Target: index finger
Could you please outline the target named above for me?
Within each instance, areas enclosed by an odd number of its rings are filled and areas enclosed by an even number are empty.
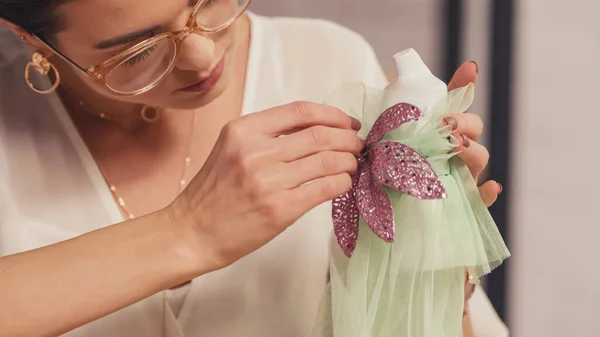
[[[275,137],[295,132],[299,130],[318,125],[343,129],[350,129],[359,130],[361,126],[359,121],[354,118],[350,117],[340,110],[334,107],[310,102],[294,102],[252,114],[247,116],[248,122],[254,130],[258,130]]]

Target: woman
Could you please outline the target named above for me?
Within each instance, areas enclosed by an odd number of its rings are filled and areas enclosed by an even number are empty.
[[[360,127],[335,109],[308,103],[286,104],[295,101],[321,101],[334,87],[351,80],[381,86],[386,82],[373,51],[360,36],[325,21],[270,19],[244,13],[249,1],[211,0],[148,0],[24,1],[0,0],[0,21],[12,34],[1,33],[0,85],[0,231],[0,296],[3,300],[0,317],[3,334],[29,336],[66,334],[74,336],[309,336],[326,279],[328,238],[331,228],[329,200],[349,189],[349,175],[357,168],[354,156],[363,146],[352,129]],[[486,165],[487,153],[476,141],[481,132],[481,122],[473,114],[446,118],[462,141],[458,149],[476,177]],[[474,64],[466,64],[455,79],[454,87],[475,80]],[[487,182],[481,188],[483,199],[492,204],[501,188],[494,182]],[[293,223],[297,224],[270,241]]]

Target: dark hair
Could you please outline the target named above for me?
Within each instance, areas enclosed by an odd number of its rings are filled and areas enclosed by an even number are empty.
[[[22,28],[28,32],[38,37],[47,41],[52,39],[54,35],[61,30],[61,23],[55,12],[56,8],[63,4],[73,0],[0,0],[0,17]]]

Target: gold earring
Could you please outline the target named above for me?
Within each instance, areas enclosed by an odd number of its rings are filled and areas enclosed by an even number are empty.
[[[41,53],[35,52],[32,57],[32,61],[28,63],[25,69],[25,78],[26,82],[31,89],[36,92],[42,94],[48,94],[54,92],[57,88],[60,83],[60,75],[58,71],[54,65],[47,60]],[[31,67],[36,71],[42,75],[47,76],[52,69],[55,75],[55,80],[51,88],[46,90],[43,90],[36,88],[29,78]]]

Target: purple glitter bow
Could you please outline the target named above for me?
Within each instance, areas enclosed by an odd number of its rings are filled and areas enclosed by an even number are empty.
[[[351,256],[357,244],[360,215],[375,234],[386,242],[394,242],[395,238],[394,216],[390,200],[382,185],[411,196],[427,200],[446,198],[445,190],[439,178],[426,158],[415,150],[408,146],[398,142],[389,141],[379,142],[387,132],[391,131],[408,122],[416,121],[423,116],[423,112],[415,106],[405,103],[400,103],[391,107],[380,115],[366,139],[366,146],[358,160],[358,170],[352,178],[352,187],[348,192],[334,200],[332,214],[335,234],[338,242],[347,257]]]

